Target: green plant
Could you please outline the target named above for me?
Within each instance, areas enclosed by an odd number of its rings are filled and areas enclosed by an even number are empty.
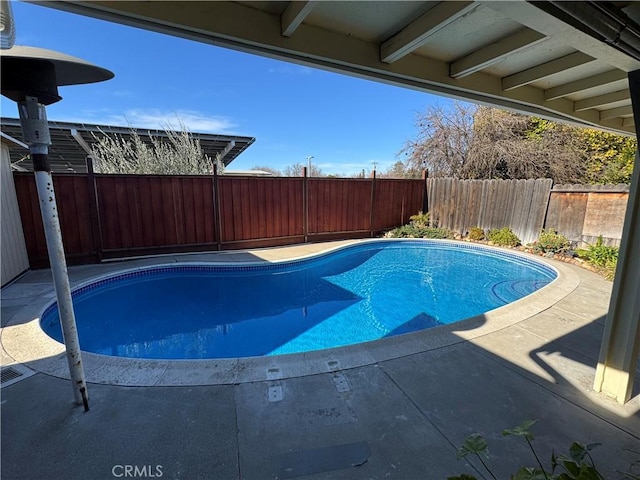
[[[607,278],[612,280],[614,276],[618,258],[619,247],[604,245],[603,238],[601,234],[597,240],[595,245],[589,245],[587,249],[577,249],[577,256],[586,260],[595,267]]]
[[[409,224],[395,229],[388,232],[385,236],[389,238],[418,238],[441,239],[446,239],[453,238],[453,234],[448,229],[431,227],[419,227]]]
[[[445,228],[439,228],[430,226],[430,214],[428,213],[419,212],[419,213],[410,217],[410,223],[390,231],[385,234],[385,237],[392,238],[418,238],[441,239],[448,239],[453,238],[453,233],[449,230]]]
[[[473,227],[469,229],[468,237],[470,240],[479,241],[484,240],[485,236],[485,233],[483,229],[479,227]]]
[[[424,213],[420,211],[419,213],[410,217],[410,223],[415,226],[418,227],[430,227],[430,216],[429,212]]]
[[[532,247],[533,253],[566,253],[570,248],[571,244],[567,237],[558,233],[553,229],[542,229],[537,241],[533,243]]]
[[[497,245],[502,246],[507,246],[514,247],[520,245],[521,242],[517,235],[508,227],[505,227],[500,229],[493,229],[488,231],[487,235],[487,239]]]
[[[573,442],[570,447],[568,456],[564,455],[557,456],[552,452],[550,468],[546,470],[532,444],[534,437],[530,430],[537,420],[528,420],[513,429],[506,429],[501,433],[506,436],[514,436],[524,438],[536,461],[537,467],[521,467],[515,474],[510,476],[511,480],[604,480],[603,476],[597,469],[589,451],[601,444],[595,443],[585,445],[578,442]],[[493,479],[497,480],[496,476],[485,461],[490,458],[487,442],[481,435],[476,433],[467,437],[457,453],[458,459],[471,455],[475,455]],[[467,474],[451,477],[447,480],[478,480],[475,476]]]

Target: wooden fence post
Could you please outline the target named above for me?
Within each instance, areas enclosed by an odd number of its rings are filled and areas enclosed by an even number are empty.
[[[303,203],[303,227],[304,243],[308,243],[308,221],[309,213],[308,184],[308,173],[307,167],[303,167],[303,193],[302,197]]]
[[[102,262],[103,256],[103,244],[101,223],[99,209],[99,205],[97,193],[97,188],[93,165],[93,160],[92,156],[86,156],[87,179],[88,185],[91,231],[93,239],[93,247],[95,250],[98,263]]]
[[[371,174],[371,190],[370,213],[370,237],[373,238],[374,236],[374,216],[375,196],[376,188],[375,190],[376,182],[376,170],[374,169]]]
[[[425,169],[422,174],[423,186],[422,213],[429,213],[428,194],[427,187],[428,171],[429,170]]]
[[[220,251],[221,249],[221,243],[222,234],[220,204],[219,182],[218,178],[217,163],[213,163],[213,199],[214,231],[215,235],[214,236],[217,246],[217,250]]]

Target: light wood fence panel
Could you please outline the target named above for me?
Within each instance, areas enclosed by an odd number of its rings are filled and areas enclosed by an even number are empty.
[[[432,222],[438,226],[450,229],[462,235],[466,235],[471,227],[479,227],[485,230],[510,227],[523,243],[529,243],[538,238],[539,233],[543,226],[552,180],[548,179],[522,180],[462,180],[450,178],[428,178],[427,183],[428,204]]]

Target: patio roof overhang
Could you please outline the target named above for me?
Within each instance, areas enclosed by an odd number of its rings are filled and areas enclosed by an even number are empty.
[[[597,2],[519,1],[198,1],[45,1],[38,4],[216,45],[400,86],[627,135],[637,135],[640,107],[640,3],[628,1]],[[594,387],[624,402],[630,397],[640,342],[640,171],[637,167],[632,182],[618,268]]]
[[[150,1],[38,1],[44,5],[220,46],[272,57],[437,94],[458,98],[558,120],[629,134],[635,134],[627,77],[628,72],[640,69],[640,5],[635,2],[415,1],[212,1]]]

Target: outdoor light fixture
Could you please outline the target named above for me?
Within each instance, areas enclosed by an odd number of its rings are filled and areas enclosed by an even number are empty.
[[[24,142],[28,144],[33,166],[51,268],[74,395],[76,403],[84,405],[84,409],[88,410],[88,394],[83,369],[60,226],[48,156],[48,147],[51,143],[45,107],[60,100],[58,86],[92,83],[110,79],[115,75],[108,70],[96,66],[80,59],[45,49],[13,45],[13,41],[3,42],[0,50],[1,68],[1,94],[17,102]],[[3,33],[8,22],[14,30],[8,2],[2,1]]]

